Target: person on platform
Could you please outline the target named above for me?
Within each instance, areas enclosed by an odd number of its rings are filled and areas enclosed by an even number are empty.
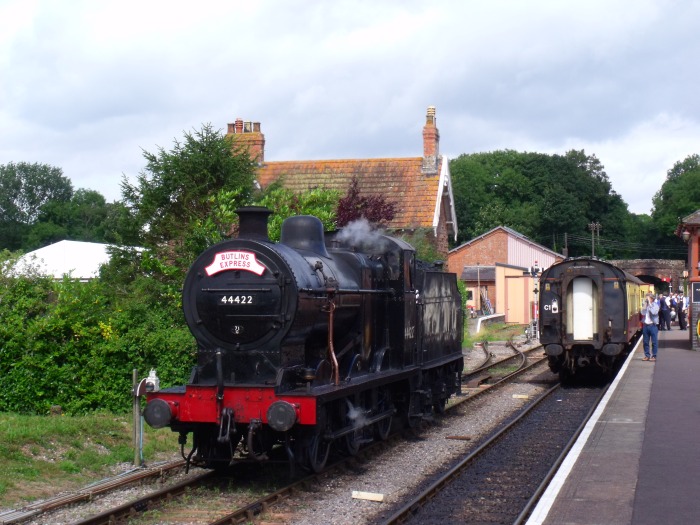
[[[671,320],[670,311],[670,306],[663,294],[659,294],[658,302],[659,308],[659,315],[658,313],[659,321],[659,331],[670,330],[670,324]]]
[[[677,304],[677,317],[679,324],[680,330],[687,330],[687,309],[688,301],[681,290],[678,295]]]
[[[670,308],[671,322],[671,326],[678,321],[677,310],[677,293],[670,293],[666,299],[668,304]]]
[[[654,293],[648,292],[645,298],[641,312],[643,325],[642,336],[643,334],[644,361],[655,361],[658,349],[658,330],[660,303],[664,300],[661,298],[658,302],[654,298]]]

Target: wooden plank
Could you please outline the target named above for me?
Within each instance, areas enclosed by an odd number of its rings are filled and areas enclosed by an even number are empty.
[[[352,499],[359,499],[378,502],[383,502],[384,498],[384,494],[375,493],[359,491],[352,491]]]

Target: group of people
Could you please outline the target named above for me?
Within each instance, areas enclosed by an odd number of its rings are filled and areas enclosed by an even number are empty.
[[[678,323],[680,330],[687,330],[687,324],[686,319],[688,303],[687,299],[682,292],[670,294],[666,296],[659,294],[659,330],[671,330],[671,325],[674,318]]]
[[[688,300],[682,292],[666,295],[660,294],[657,298],[654,293],[650,292],[646,294],[641,312],[644,355],[643,361],[656,361],[658,346],[658,331],[670,330],[673,316],[677,320],[680,330],[687,330],[687,318]],[[675,316],[671,314],[675,311]]]

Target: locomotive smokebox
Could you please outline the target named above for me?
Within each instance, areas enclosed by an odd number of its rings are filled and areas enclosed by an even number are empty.
[[[256,240],[269,241],[268,232],[268,217],[273,213],[270,209],[260,206],[251,206],[239,208],[235,211],[239,217],[239,238],[246,238]]]

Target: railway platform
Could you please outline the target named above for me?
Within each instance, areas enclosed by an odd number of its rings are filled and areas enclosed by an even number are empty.
[[[551,482],[527,521],[527,525],[621,525],[698,524],[700,520],[700,353],[691,349],[688,333],[674,326],[671,331],[659,331],[659,349],[657,362],[644,361],[641,340],[637,344],[574,447]]]

